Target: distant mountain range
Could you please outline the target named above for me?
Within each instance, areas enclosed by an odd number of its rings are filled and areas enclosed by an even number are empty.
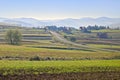
[[[113,27],[120,27],[120,18],[112,18],[104,17],[100,17],[98,18],[88,18],[74,19],[70,18],[57,20],[39,20],[32,18],[12,18],[14,19],[6,18],[0,18],[0,22],[9,24],[13,24],[21,26],[30,27],[34,27],[49,26],[54,25],[58,26],[62,26],[73,27],[77,28],[81,26],[96,25],[101,25]]]

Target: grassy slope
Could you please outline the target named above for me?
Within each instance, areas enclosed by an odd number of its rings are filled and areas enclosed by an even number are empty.
[[[6,75],[9,74],[33,74],[48,73],[62,73],[66,72],[64,73],[69,72],[89,72],[104,71],[120,71],[120,60],[92,60],[90,61],[86,60],[83,60],[79,61],[0,61],[0,74]]]

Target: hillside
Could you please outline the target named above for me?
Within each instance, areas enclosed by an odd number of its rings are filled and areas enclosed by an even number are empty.
[[[120,27],[119,25],[120,21],[120,18],[112,18],[104,17],[100,17],[98,18],[88,18],[74,19],[70,18],[66,19],[54,20],[39,20],[32,18],[15,18],[11,19],[7,18],[0,18],[0,22],[10,23],[11,24],[15,24],[28,27],[37,27],[54,25],[59,26],[65,26],[79,28],[79,26],[83,26],[94,25],[103,25],[113,27]],[[115,24],[114,26],[112,25]]]

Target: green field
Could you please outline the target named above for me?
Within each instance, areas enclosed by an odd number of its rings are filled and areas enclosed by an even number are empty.
[[[35,29],[23,29],[25,28],[19,30],[21,31],[23,37],[20,45],[8,45],[5,41],[5,32],[9,29],[4,29],[0,31],[0,76],[1,74],[0,80],[7,80],[9,79],[14,80],[18,80],[23,76],[22,80],[26,79],[31,80],[36,80],[37,78],[41,80],[48,80],[50,75],[51,80],[55,80],[63,78],[63,80],[70,80],[75,78],[77,80],[85,80],[80,76],[85,75],[85,79],[92,80],[96,77],[97,78],[99,78],[100,74],[104,75],[105,77],[108,75],[107,79],[109,80],[109,74],[115,75],[112,78],[116,78],[117,75],[119,77],[115,80],[119,79],[120,65],[120,46],[119,42],[120,37],[119,34],[120,34],[118,30],[111,30],[113,31],[107,30],[98,30],[99,33],[100,32],[108,32],[108,39],[100,39],[96,36],[97,32],[97,31],[92,31],[92,33],[83,33],[79,31],[73,31],[72,34],[68,34],[63,32],[59,33],[56,32],[56,34],[60,34],[56,36],[48,31],[48,32],[43,31],[45,30]],[[70,37],[75,37],[76,41],[74,42],[70,42]],[[64,36],[68,36],[65,39]],[[71,74],[73,78],[70,78]],[[91,78],[91,74],[93,75]],[[75,45],[78,44],[78,46]],[[40,77],[44,76],[43,77],[43,78]],[[116,74],[113,73],[115,72]]]
[[[28,60],[33,57],[37,56],[44,59],[48,57],[51,58],[57,59],[70,60],[93,59],[120,59],[120,52],[119,35],[119,30],[114,30],[113,29],[111,33],[110,31],[112,30],[97,30],[99,32],[106,31],[110,33],[109,34],[113,36],[113,39],[98,39],[96,36],[96,32],[93,31],[93,32],[89,34],[90,33],[83,33],[79,31],[72,31],[72,34],[67,34],[63,32],[59,32],[63,38],[64,34],[65,35],[68,37],[68,42],[70,37],[76,37],[77,41],[73,43],[81,44],[86,46],[90,48],[88,50],[85,46],[84,48],[79,46],[80,47],[67,43],[62,43],[58,38],[57,42],[54,38],[56,36],[51,35],[49,31],[46,32],[45,30],[39,29],[25,28],[19,29],[21,32],[23,36],[23,41],[22,39],[21,45],[17,46],[13,45],[8,45],[5,43],[4,36],[7,30],[10,30],[6,28],[7,29],[1,29],[0,34],[0,58],[4,60],[8,59],[9,60]],[[115,35],[117,36],[114,36]],[[48,37],[50,38],[47,38]],[[114,51],[111,51],[112,50]]]
[[[78,72],[95,72],[110,71],[120,71],[120,60],[90,60],[92,61],[86,60],[82,60],[78,61],[0,61],[0,74],[6,75],[10,74],[8,75],[12,74],[10,75],[15,74],[19,75],[22,74],[35,74],[50,73],[63,73]]]
[[[120,30],[116,30],[108,29],[105,29],[101,30],[92,30],[92,32],[107,32],[114,33],[112,32],[116,33],[119,33],[120,31]]]
[[[10,60],[14,59],[12,60],[16,59],[25,60],[29,60],[31,57],[38,56],[42,58],[51,57],[49,58],[64,59],[71,59],[75,60],[84,59],[117,59],[115,58],[119,59],[120,54],[119,52],[115,52],[111,51],[110,52],[106,51],[95,51],[79,50],[75,50],[59,49],[54,49],[40,48],[36,48],[29,46],[27,46],[27,47],[23,45],[24,46],[4,45],[0,45],[0,56],[3,60],[6,59],[12,59]]]

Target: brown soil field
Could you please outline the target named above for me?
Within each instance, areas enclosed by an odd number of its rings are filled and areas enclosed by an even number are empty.
[[[21,75],[5,75],[7,76],[0,75],[0,80],[120,80],[120,72],[82,72],[80,73],[67,73],[53,74],[48,74],[48,73],[36,75],[34,74],[29,74],[23,75],[25,74]]]

